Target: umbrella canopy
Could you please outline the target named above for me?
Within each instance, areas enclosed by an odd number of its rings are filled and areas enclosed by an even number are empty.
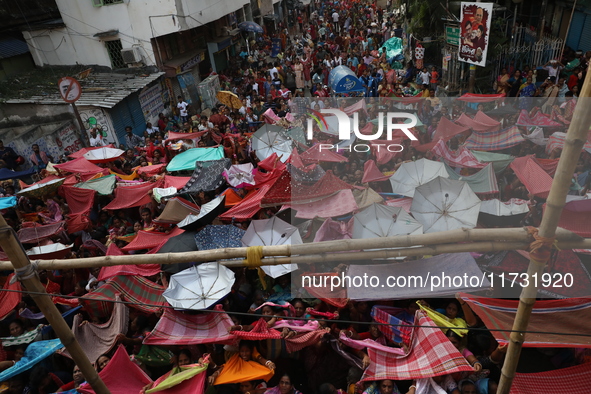
[[[219,91],[216,95],[216,97],[222,104],[227,106],[233,109],[239,109],[243,106],[242,102],[237,95],[229,91]]]
[[[20,190],[17,194],[27,197],[40,198],[45,195],[50,195],[56,193],[58,189],[63,183],[65,180],[65,178],[58,178],[60,179],[55,179],[48,182],[34,185],[25,189]]]
[[[199,250],[195,242],[195,232],[186,231],[181,234],[170,238],[166,242],[156,253],[158,254],[167,253],[179,253]],[[173,264],[163,265],[163,272],[177,273],[191,267],[195,263],[177,263]]]
[[[254,22],[250,21],[245,21],[238,24],[238,28],[242,31],[249,32],[258,33],[262,33],[265,31],[264,30],[261,26]]]
[[[440,176],[441,177],[448,178],[449,176],[443,163],[438,162],[426,159],[421,159],[416,161],[403,163],[395,173],[390,178],[391,185],[394,193],[410,197],[414,196],[416,188]]]
[[[233,247],[242,247],[241,239],[245,233],[245,231],[233,225],[208,225],[203,230],[199,231],[195,237],[196,244],[199,250],[206,250]]]
[[[476,226],[481,202],[466,182],[438,177],[433,180],[417,188],[413,200],[411,208],[411,212],[418,221],[423,224],[425,233],[444,231],[463,228],[472,228]]]
[[[251,141],[253,149],[260,160],[263,160],[275,153],[279,156],[282,162],[286,162],[291,154],[293,147],[293,142],[285,133],[282,127],[273,125],[265,124],[253,134]]]
[[[258,220],[253,220],[242,238],[242,246],[263,246],[292,244],[299,244],[303,243],[301,237],[297,228],[286,222],[276,217],[270,219]],[[265,266],[261,267],[264,272],[271,277],[276,278],[289,273],[297,269],[297,264],[286,264],[284,265]]]
[[[192,214],[187,215],[177,226],[185,230],[195,231],[205,226],[210,223],[225,210],[225,195],[221,195],[207,203],[202,205],[199,214],[196,215]]]
[[[71,249],[74,245],[66,245],[59,243],[55,243],[32,248],[26,251],[26,254],[32,259],[60,259],[64,258],[69,254]]]
[[[247,163],[245,164],[233,165],[227,170],[225,170],[223,174],[227,182],[232,186],[236,188],[240,188],[251,185],[255,185],[254,176],[254,167],[252,163]]]
[[[92,163],[103,163],[112,161],[116,160],[126,152],[120,149],[105,147],[89,151],[83,155],[84,158]]]
[[[401,207],[393,207],[380,204],[374,203],[362,211],[354,215],[353,239],[357,239],[386,237],[398,235],[423,234],[423,225],[417,221]]]
[[[171,276],[168,288],[164,291],[163,296],[174,308],[181,309],[192,309],[196,310],[208,308],[231,292],[235,279],[234,273],[229,269],[215,262],[211,262],[195,266]]]

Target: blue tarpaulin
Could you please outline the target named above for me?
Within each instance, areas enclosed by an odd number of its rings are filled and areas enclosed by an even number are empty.
[[[28,346],[22,359],[16,362],[15,365],[0,373],[0,381],[5,381],[17,375],[30,369],[34,366],[60,349],[64,346],[59,339],[54,339],[52,340],[33,342]]]
[[[23,178],[31,175],[35,173],[35,170],[32,168],[28,170],[20,171],[14,171],[6,168],[2,168],[1,170],[0,168],[0,181],[4,180],[13,179]]]
[[[174,157],[167,166],[167,171],[173,171],[194,170],[196,167],[196,162],[200,161],[219,160],[224,158],[224,154],[223,145],[216,148],[192,148]]]
[[[15,196],[12,196],[8,197],[4,197],[0,198],[0,209],[5,209],[10,208],[16,206],[17,202],[17,200]]]
[[[351,69],[343,65],[336,67],[330,72],[328,82],[329,86],[334,93],[343,93],[365,91],[365,87],[364,87],[362,82],[359,80]]]

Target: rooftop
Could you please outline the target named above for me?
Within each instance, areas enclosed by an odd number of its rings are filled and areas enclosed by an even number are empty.
[[[80,106],[95,106],[105,108],[111,108],[131,94],[143,88],[163,75],[163,72],[139,74],[100,73],[90,72],[86,78],[82,78],[84,67],[77,67],[66,73],[61,71],[51,73],[44,69],[35,71],[31,74],[17,77],[15,82],[11,81],[17,91],[13,91],[8,87],[0,88],[0,93],[4,98],[4,102],[10,104],[65,104],[57,88],[57,83],[60,78],[67,75],[73,76],[80,81],[82,88],[82,94],[76,104]]]

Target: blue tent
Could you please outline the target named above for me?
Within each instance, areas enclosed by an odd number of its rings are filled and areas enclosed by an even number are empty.
[[[328,84],[334,93],[341,93],[356,92],[365,91],[365,87],[364,87],[362,82],[359,80],[351,69],[343,65],[336,67],[331,71],[329,75]]]

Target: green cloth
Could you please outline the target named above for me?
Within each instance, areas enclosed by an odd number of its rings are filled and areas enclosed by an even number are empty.
[[[158,379],[155,383],[154,387],[146,391],[147,394],[149,394],[165,390],[176,386],[186,380],[190,379],[199,374],[206,371],[208,367],[208,363],[203,365],[192,365],[188,366],[176,367],[163,379]]]
[[[172,354],[170,351],[166,350],[161,347],[152,345],[141,345],[140,352],[136,355],[136,359],[137,359],[146,365],[155,367],[166,366],[171,364]]]
[[[115,187],[116,181],[116,175],[109,175],[98,178],[76,184],[75,187],[86,189],[95,190],[98,194],[103,195],[111,195]]]
[[[18,345],[29,344],[34,341],[37,336],[40,332],[43,325],[38,325],[35,330],[30,331],[23,334],[17,337],[4,337],[0,338],[3,347],[16,346]]]
[[[496,185],[496,177],[494,177],[494,173],[488,166],[480,170],[475,174],[467,176],[461,176],[451,167],[445,163],[443,164],[449,175],[449,179],[465,181],[473,191],[474,193],[481,194],[486,194],[498,192],[498,189]]]
[[[224,158],[224,150],[222,145],[214,148],[192,148],[174,157],[167,166],[167,171],[172,171],[195,170],[197,161],[202,161],[219,160]]]
[[[403,43],[401,38],[396,37],[392,37],[384,43],[382,47],[380,48],[380,52],[386,51],[386,58],[391,59],[403,53]]]
[[[476,159],[482,163],[492,163],[495,173],[499,173],[505,170],[505,169],[514,159],[514,157],[509,155],[497,153],[483,151],[479,151],[471,150],[472,154],[476,157]]]

